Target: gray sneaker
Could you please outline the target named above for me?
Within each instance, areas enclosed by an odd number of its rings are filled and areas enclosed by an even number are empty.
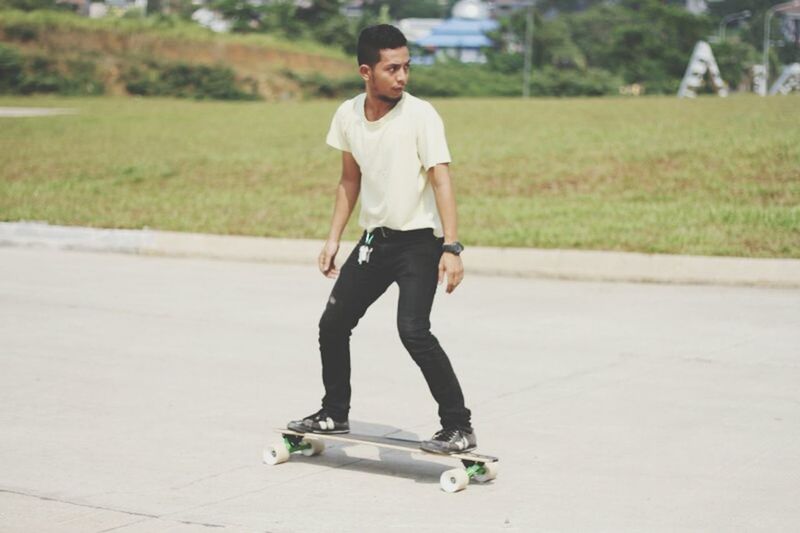
[[[420,449],[430,452],[448,454],[466,452],[476,448],[476,438],[473,430],[469,430],[458,428],[447,428],[436,432],[431,439],[422,441],[420,445]]]
[[[347,420],[341,421],[336,421],[331,418],[323,408],[321,410],[302,419],[292,421],[287,424],[287,428],[291,430],[304,433],[307,432],[317,433],[338,434],[349,433],[349,423]]]

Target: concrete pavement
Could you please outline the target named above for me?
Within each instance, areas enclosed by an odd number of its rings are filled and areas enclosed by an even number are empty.
[[[21,248],[0,248],[0,531],[70,532],[239,531],[251,532],[413,531],[792,531],[800,521],[796,497],[800,490],[800,289],[607,283],[469,276],[453,295],[438,294],[432,327],[453,361],[473,412],[481,451],[500,456],[501,475],[494,483],[451,495],[439,491],[438,476],[453,464],[445,459],[357,446],[331,446],[324,455],[268,468],[259,458],[264,445],[275,439],[270,428],[316,409],[321,389],[315,327],[331,284],[311,267]],[[391,288],[360,323],[353,337],[353,426],[358,430],[423,437],[436,430],[435,407],[419,372],[401,346],[394,327],[395,288]]]

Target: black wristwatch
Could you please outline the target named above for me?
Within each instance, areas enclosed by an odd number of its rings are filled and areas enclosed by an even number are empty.
[[[443,244],[442,248],[443,252],[451,253],[458,256],[464,250],[464,246],[460,242],[456,241],[457,242],[447,244]]]

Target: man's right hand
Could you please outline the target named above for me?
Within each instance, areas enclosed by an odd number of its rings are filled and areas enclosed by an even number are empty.
[[[333,279],[337,278],[340,271],[335,267],[335,257],[339,248],[339,242],[328,240],[325,244],[319,256],[318,265],[321,272],[327,277]]]

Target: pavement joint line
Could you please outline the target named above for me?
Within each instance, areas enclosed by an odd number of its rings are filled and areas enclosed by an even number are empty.
[[[197,522],[175,519],[165,519],[161,517],[156,517],[154,518],[147,518],[124,524],[100,531],[99,533],[105,533],[113,531],[117,531],[139,524],[154,520],[163,522],[176,523],[180,523],[186,525],[198,525],[203,527],[216,529],[220,528],[225,529],[229,526],[214,524]]]
[[[759,258],[716,256],[699,256],[565,249],[504,248],[469,246],[464,254],[467,272],[479,275],[589,281],[705,285],[751,286],[785,288],[800,288],[800,258]],[[186,233],[148,229],[111,229],[54,225],[36,221],[0,222],[0,246],[43,247],[52,249],[136,254],[148,256],[187,257],[314,266],[323,240]],[[354,242],[342,242],[340,249],[345,252],[354,246]]]
[[[0,488],[0,493],[4,493],[33,498],[46,501],[100,510],[148,518],[158,518],[158,515],[155,515],[133,511],[129,511],[122,509],[118,509],[90,504],[79,503],[52,497],[44,496],[33,493]]]
[[[244,492],[217,500],[163,514],[162,517],[167,517],[178,514],[196,510],[238,499],[242,497],[262,492],[276,485],[284,485],[308,477],[325,474],[326,471],[336,469],[365,461],[363,458],[356,458],[352,461],[340,465],[328,466],[319,470],[305,473],[280,481],[270,483],[260,488]],[[266,466],[259,463],[258,468],[261,469]],[[162,518],[160,517],[152,517],[155,518]]]
[[[148,518],[145,518],[138,520],[124,524],[105,529],[96,533],[107,533],[113,531],[117,531],[128,527],[146,522],[154,519]]]
[[[172,513],[157,515],[97,505],[85,503],[80,503],[52,497],[40,495],[34,493],[0,488],[0,494],[4,493],[58,503],[80,507],[141,517],[145,519],[154,519],[163,520]],[[221,528],[227,527],[226,525],[189,521],[168,519],[172,522],[180,522],[189,525],[198,525],[206,527]]]

